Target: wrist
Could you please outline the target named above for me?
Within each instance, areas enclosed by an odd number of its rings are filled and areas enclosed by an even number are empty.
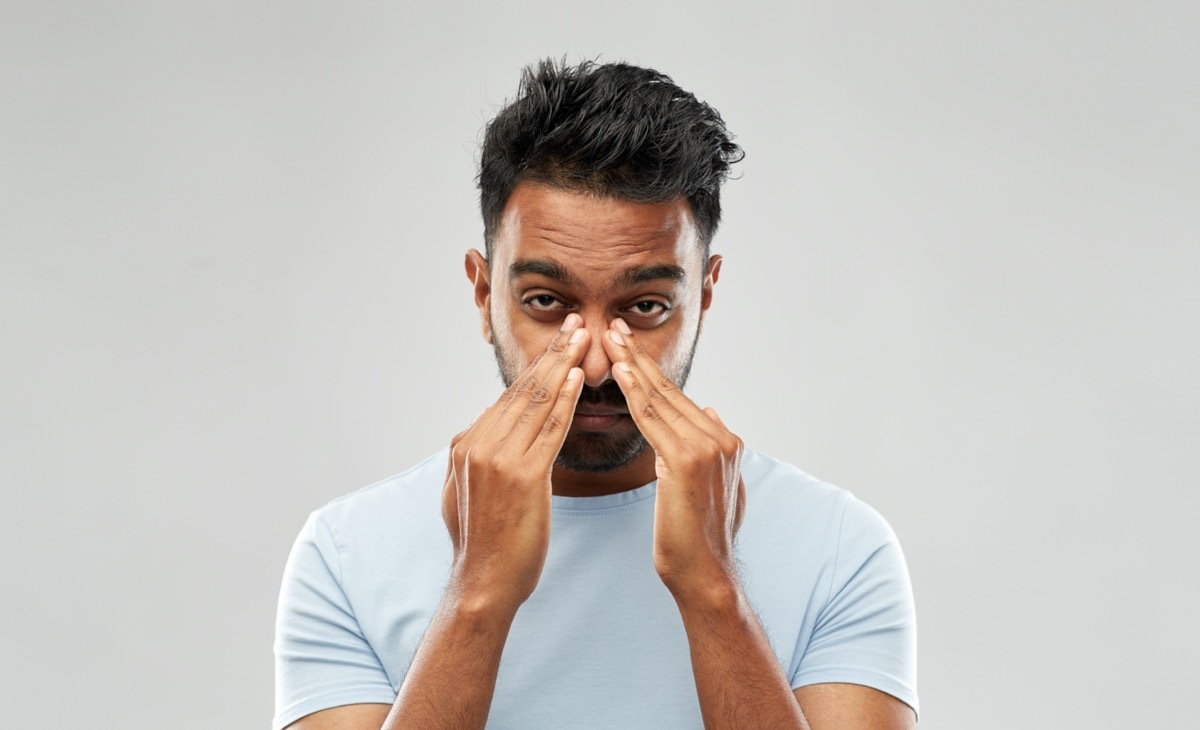
[[[664,581],[681,611],[724,612],[737,610],[743,598],[743,591],[737,575],[729,571],[716,571],[705,576],[682,580]]]
[[[443,599],[449,609],[459,616],[491,622],[511,622],[528,595],[505,588],[502,581],[484,579],[477,576],[465,576],[455,572],[452,576]]]

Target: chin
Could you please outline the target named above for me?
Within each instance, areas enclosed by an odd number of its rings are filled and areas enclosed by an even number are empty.
[[[639,431],[635,429],[631,433],[616,435],[588,432],[572,433],[568,435],[556,460],[556,464],[561,468],[569,471],[587,473],[602,473],[615,471],[630,464],[648,448],[648,443]]]

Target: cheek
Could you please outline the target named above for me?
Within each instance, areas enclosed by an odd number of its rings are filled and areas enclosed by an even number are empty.
[[[524,371],[533,360],[546,349],[558,330],[558,325],[549,325],[536,322],[521,316],[519,312],[515,316],[502,306],[493,306],[491,313],[492,329],[494,345],[501,351],[505,359],[518,373]]]
[[[686,348],[679,343],[673,343],[671,348],[663,350],[655,359],[660,369],[665,375],[675,381],[683,368],[685,362]]]
[[[680,321],[680,327],[669,334],[663,333],[662,339],[650,343],[643,334],[643,341],[648,351],[664,374],[674,380],[678,380],[690,361],[696,340],[698,323],[693,317],[687,321]]]

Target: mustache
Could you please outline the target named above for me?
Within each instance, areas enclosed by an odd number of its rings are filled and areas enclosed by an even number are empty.
[[[583,403],[621,408],[626,408],[626,398],[617,383],[613,380],[609,380],[597,388],[593,388],[585,385],[579,397],[578,403]]]

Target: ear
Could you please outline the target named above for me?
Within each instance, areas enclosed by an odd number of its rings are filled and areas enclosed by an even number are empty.
[[[493,340],[490,316],[490,287],[488,263],[482,254],[475,249],[471,249],[466,253],[464,264],[467,277],[473,284],[474,300],[476,306],[479,310],[481,318],[481,329],[483,337],[488,344],[493,344]]]
[[[712,300],[713,288],[718,280],[721,266],[723,260],[720,255],[712,255],[709,259],[706,266],[706,273],[702,288],[701,311],[702,315],[710,307]]]

